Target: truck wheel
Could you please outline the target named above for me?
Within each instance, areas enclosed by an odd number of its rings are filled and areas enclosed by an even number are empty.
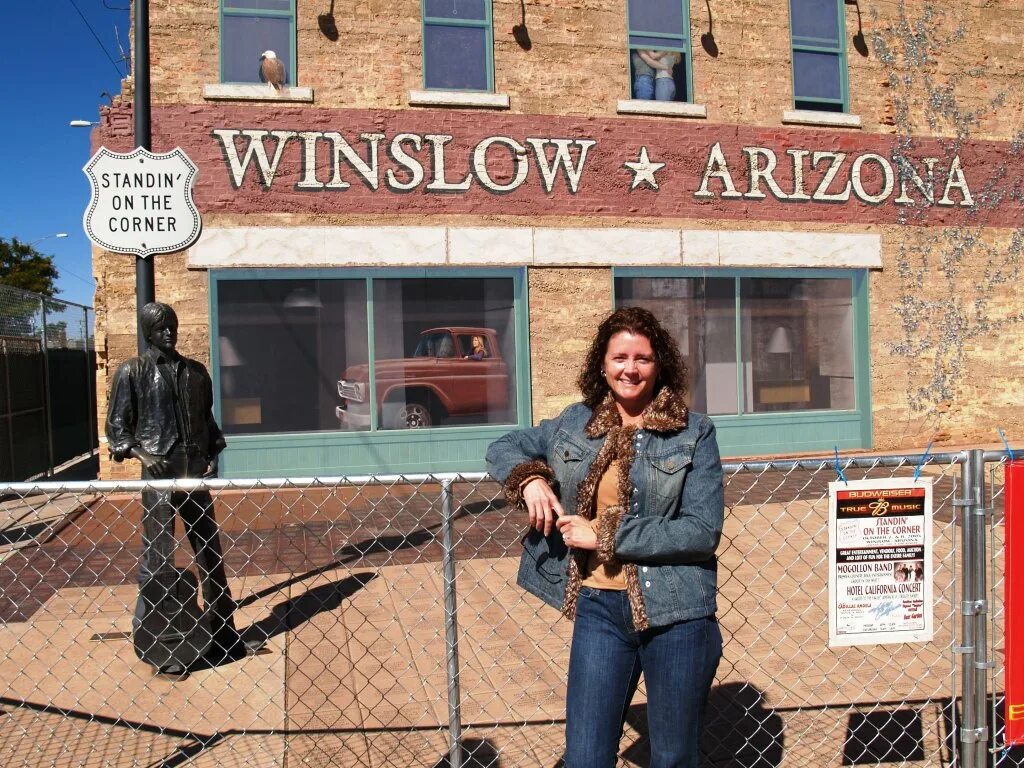
[[[433,425],[433,420],[429,408],[424,404],[417,402],[409,402],[399,406],[395,418],[394,428],[399,429],[416,429],[427,428]]]

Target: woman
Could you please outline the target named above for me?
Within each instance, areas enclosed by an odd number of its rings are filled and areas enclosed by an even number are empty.
[[[674,68],[681,60],[681,53],[673,51],[658,52],[654,89],[654,98],[658,101],[674,101],[676,96],[676,87],[674,77]]]
[[[539,426],[508,434],[488,447],[488,470],[503,483],[510,503],[528,510],[530,529],[524,541],[518,584],[575,620],[568,673],[565,768],[614,767],[625,716],[642,670],[646,679],[651,768],[696,768],[702,713],[721,653],[721,637],[715,617],[717,584],[715,550],[720,539],[724,510],[722,474],[714,426],[706,416],[690,413],[684,403],[686,369],[675,342],[648,310],[622,307],[602,321],[576,381],[585,398]]]
[[[479,335],[474,335],[471,340],[472,352],[471,354],[465,356],[466,359],[483,360],[487,355],[483,337]]]

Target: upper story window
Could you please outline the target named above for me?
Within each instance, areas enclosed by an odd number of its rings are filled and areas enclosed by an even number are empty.
[[[646,100],[691,102],[693,97],[690,46],[689,0],[628,0],[628,41],[633,99]]]
[[[423,56],[424,88],[438,90],[493,91],[493,37],[491,0],[422,0],[423,16]]]
[[[221,0],[221,32],[220,79],[222,83],[265,83],[263,63],[267,53],[271,51],[284,70],[283,85],[295,86],[295,0]]]
[[[844,0],[790,0],[790,21],[792,48],[794,109],[840,112],[849,112],[849,104],[845,37]]]

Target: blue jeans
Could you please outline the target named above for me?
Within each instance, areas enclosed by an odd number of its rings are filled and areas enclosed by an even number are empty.
[[[654,85],[654,96],[657,101],[674,101],[676,94],[676,87],[674,79],[670,77],[656,77]]]
[[[647,713],[651,758],[650,768],[698,768],[699,744],[703,712],[723,648],[717,620],[712,616],[637,632],[634,628],[626,592],[583,587],[578,602],[570,657],[567,688],[565,768],[614,768],[626,713],[643,671],[648,695]]]
[[[654,69],[649,65],[637,54],[633,53],[631,57],[633,68],[633,98],[639,100],[649,100],[653,99],[655,94]]]

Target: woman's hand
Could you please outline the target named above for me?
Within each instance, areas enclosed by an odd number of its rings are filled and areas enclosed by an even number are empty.
[[[565,515],[559,517],[556,524],[566,544],[576,549],[589,550],[597,550],[597,535],[593,528],[592,522],[578,515]]]
[[[544,478],[536,477],[526,483],[522,490],[522,496],[528,511],[530,526],[542,532],[546,536],[550,534],[555,518],[564,515],[564,511],[552,489]]]

